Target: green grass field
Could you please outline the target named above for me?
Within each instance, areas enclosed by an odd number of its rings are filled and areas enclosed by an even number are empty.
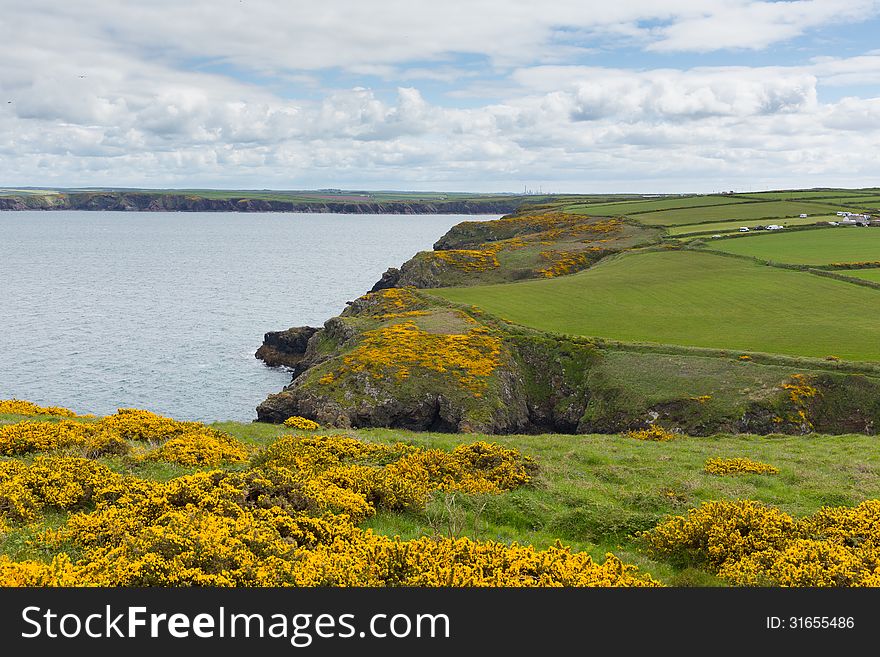
[[[810,215],[827,215],[835,212],[839,207],[813,202],[783,201],[738,203],[706,207],[663,210],[654,212],[629,215],[644,224],[669,226],[729,221],[738,221],[753,222],[765,219],[764,223],[780,223],[767,220],[795,217],[803,213]]]
[[[737,232],[740,226],[754,227],[756,223],[752,221],[747,222],[737,221],[728,221],[726,222],[720,222],[703,224],[672,226],[666,230],[670,236],[677,236],[688,235],[696,233],[714,233]],[[828,214],[826,215],[813,215],[806,218],[792,217],[780,219],[778,223],[785,226],[795,226],[810,225],[817,222],[830,221],[840,219],[834,214]]]
[[[823,265],[837,263],[880,261],[880,229],[871,228],[846,227],[785,233],[784,231],[714,241],[710,244],[711,248],[739,255],[751,256],[766,260],[790,264],[800,264]]]
[[[866,269],[850,270],[841,271],[837,272],[845,276],[862,279],[880,284],[880,268],[868,268]]]
[[[845,205],[849,207],[875,209],[880,207],[880,196],[875,195],[850,196],[832,199],[829,199],[822,202],[832,203],[836,205]]]
[[[876,290],[801,272],[772,268],[739,259],[691,251],[630,254],[615,258],[576,275],[502,285],[441,289],[430,292],[454,302],[476,305],[504,319],[541,330],[629,341],[684,345],[818,357],[834,355],[847,360],[880,361],[880,297]]]
[[[829,436],[739,436],[687,437],[667,443],[648,442],[617,435],[524,435],[438,434],[381,429],[342,432],[363,440],[390,444],[401,441],[422,447],[446,449],[478,440],[498,442],[536,458],[540,470],[535,484],[499,495],[440,496],[422,512],[381,512],[361,524],[379,533],[408,539],[439,534],[530,544],[544,548],[558,540],[601,561],[609,550],[669,585],[719,585],[723,582],[706,572],[653,559],[646,554],[636,533],[652,528],[666,516],[681,514],[711,499],[755,499],[774,505],[795,516],[807,515],[826,505],[852,505],[880,495],[880,453],[875,448],[876,437],[859,435]],[[52,555],[34,548],[29,541],[45,528],[57,528],[67,521],[67,513],[47,511],[42,522],[21,526],[0,536],[0,553],[15,559],[50,560]],[[775,465],[781,472],[774,476],[750,475],[719,477],[704,473],[705,460],[714,457],[748,457]],[[162,481],[200,470],[166,463],[140,462],[118,458],[98,459],[115,470]],[[258,450],[284,433],[296,433],[276,425],[226,422],[212,425]],[[0,424],[25,419],[19,416],[0,416]]]
[[[812,200],[827,199],[838,199],[854,197],[871,196],[876,196],[878,191],[877,188],[862,188],[860,189],[823,189],[801,190],[785,190],[762,192],[753,192],[737,194],[736,197],[765,200],[791,200],[808,199]]]
[[[657,199],[653,198],[610,203],[573,204],[562,209],[576,214],[583,214],[599,216],[617,216],[671,209],[733,204],[739,203],[745,200],[727,196],[714,195],[681,197],[675,196]]]

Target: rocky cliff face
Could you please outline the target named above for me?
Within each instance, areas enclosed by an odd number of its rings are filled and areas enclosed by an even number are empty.
[[[269,332],[265,334],[263,343],[254,355],[270,367],[286,367],[296,370],[305,358],[309,339],[320,329],[304,326],[276,332]]]

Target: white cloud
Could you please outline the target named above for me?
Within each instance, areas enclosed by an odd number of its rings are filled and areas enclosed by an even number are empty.
[[[428,2],[330,0],[321,4],[262,0],[53,2],[14,2],[0,18],[0,93],[0,166],[5,184],[280,187],[362,185],[472,189],[518,189],[521,181],[552,181],[580,191],[613,184],[633,189],[636,181],[656,181],[674,190],[754,177],[757,170],[798,181],[803,176],[849,176],[850,185],[874,176],[869,160],[846,160],[839,153],[870,151],[880,145],[878,99],[848,97],[833,103],[820,101],[822,86],[848,87],[880,83],[880,54],[818,58],[799,66],[658,68],[643,70],[566,65],[576,56],[619,39],[655,51],[754,48],[788,39],[831,20],[858,20],[877,10],[878,2],[807,1],[778,3],[739,0],[591,3],[569,0],[544,3],[487,0]],[[341,70],[348,76],[377,76],[392,89],[324,89],[328,77]],[[422,86],[435,81],[460,84],[441,106],[428,100]],[[497,79],[485,79],[456,59],[455,53],[473,53]],[[470,102],[450,107],[467,94]]]
[[[648,46],[648,50],[665,51],[689,51],[706,52],[729,48],[741,48],[758,49],[799,36],[811,29],[866,19],[876,13],[880,4],[875,0],[793,0],[781,2],[765,2],[745,1],[694,3],[699,9],[690,15],[684,15],[671,24],[656,30],[659,39]]]

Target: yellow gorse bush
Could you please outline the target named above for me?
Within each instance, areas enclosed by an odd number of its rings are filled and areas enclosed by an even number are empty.
[[[722,501],[708,502],[684,516],[671,517],[643,536],[654,554],[683,562],[702,564],[734,584],[752,586],[880,586],[880,500],[868,500],[855,507],[825,507],[813,514],[797,520],[779,510],[754,501],[742,500],[733,502]]]
[[[101,427],[114,432],[127,440],[154,442],[158,443],[188,433],[205,429],[201,423],[180,421],[158,415],[145,410],[126,408],[120,408],[116,414],[104,417],[100,421]]]
[[[248,453],[244,446],[233,438],[220,432],[207,430],[188,433],[169,439],[158,448],[148,453],[145,457],[148,460],[170,462],[188,466],[217,466],[227,463],[243,462],[247,460]]]
[[[433,490],[498,493],[529,483],[537,470],[532,459],[500,445],[482,442],[459,446],[450,452],[362,442],[347,436],[284,435],[254,457],[247,470],[208,470],[161,482],[118,473],[91,459],[69,456],[39,456],[31,463],[13,460],[0,461],[0,532],[38,519],[44,510],[68,511],[68,520],[58,529],[45,531],[36,542],[43,553],[57,552],[52,562],[0,560],[1,586],[356,586],[654,586],[657,582],[609,554],[601,565],[587,555],[556,546],[546,550],[465,539],[427,537],[410,541],[376,535],[355,525],[378,508],[420,510]],[[211,436],[210,430],[182,431],[162,417],[123,412],[121,417],[87,426],[123,429],[128,440],[161,441],[160,450],[190,455],[188,444]]]
[[[304,430],[316,430],[320,428],[319,423],[309,419],[299,416],[293,416],[286,419],[283,424],[289,428]]]
[[[466,272],[481,272],[496,269],[500,266],[497,256],[502,244],[493,244],[480,249],[456,249],[427,252],[425,257],[431,258],[436,262],[443,263]]]
[[[774,466],[747,458],[740,457],[727,459],[721,458],[711,458],[706,461],[704,469],[706,473],[723,476],[743,473],[750,474],[765,474],[774,475],[779,473],[779,469]]]
[[[590,263],[590,259],[586,251],[543,251],[540,256],[551,263],[538,271],[544,278],[550,278],[574,273],[587,267]]]
[[[79,449],[84,456],[96,457],[112,454],[121,454],[128,451],[128,446],[124,439],[112,432],[105,431],[100,425],[63,420],[59,422],[26,421],[0,427],[0,454],[9,456],[64,449]]]
[[[626,434],[628,437],[640,440],[650,441],[665,442],[673,440],[680,435],[668,430],[658,425],[652,425],[647,428],[642,430],[630,431]]]
[[[500,366],[501,342],[499,338],[489,334],[484,327],[477,327],[461,334],[436,334],[423,331],[412,320],[365,332],[360,345],[344,358],[344,364],[353,372],[368,372],[376,378],[389,375],[402,379],[408,378],[411,368],[424,368],[455,377],[457,383],[478,394],[486,388],[486,379]]]
[[[213,466],[247,460],[248,454],[244,446],[232,437],[197,422],[181,422],[136,409],[120,409],[117,414],[105,417],[96,422],[58,421],[25,421],[0,427],[0,455],[11,456],[60,450],[91,458],[130,453],[130,440],[159,445],[142,457],[146,459],[173,462],[188,466],[204,465]]]
[[[74,412],[66,408],[54,406],[44,407],[39,406],[31,402],[23,400],[12,399],[10,400],[0,400],[0,414],[13,414],[29,416],[38,415],[53,415],[67,417],[77,417]]]
[[[420,316],[428,314],[427,308],[428,304],[423,300],[410,288],[390,288],[368,293],[358,298],[353,306],[356,310],[356,314],[366,314],[383,320],[396,318]]]

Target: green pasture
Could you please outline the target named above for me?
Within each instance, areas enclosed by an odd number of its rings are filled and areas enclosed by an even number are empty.
[[[584,214],[598,216],[618,216],[672,209],[720,205],[736,204],[746,200],[728,196],[712,195],[704,196],[676,196],[609,203],[589,204],[576,204],[564,207],[563,210],[577,214]]]
[[[696,233],[714,233],[737,232],[742,225],[751,228],[759,224],[753,221],[745,222],[739,221],[715,222],[714,223],[673,226],[667,229],[668,235],[673,236],[688,235]],[[833,221],[839,219],[834,213],[825,215],[813,215],[806,218],[790,217],[779,220],[778,224],[786,226],[797,226],[810,225],[820,222]]]
[[[880,229],[871,227],[849,227],[835,227],[819,230],[785,232],[785,230],[714,241],[710,244],[711,248],[739,255],[750,256],[765,260],[789,264],[825,265],[835,263],[866,262],[880,261]]]
[[[690,224],[698,224],[729,221],[740,221],[753,222],[764,219],[763,223],[783,223],[779,219],[791,217],[797,218],[802,213],[810,215],[824,215],[832,214],[840,208],[832,205],[806,201],[767,201],[765,202],[745,202],[703,207],[663,210],[646,213],[631,214],[632,218],[644,224],[671,226]]]
[[[551,332],[608,338],[625,341],[683,345],[817,357],[834,355],[847,360],[880,361],[880,291],[798,271],[774,268],[741,259],[691,251],[665,251],[628,254],[613,258],[579,274],[552,279],[525,281],[513,284],[439,289],[431,292],[454,302],[478,306],[509,321]]]
[[[833,199],[837,200],[851,197],[876,195],[878,190],[874,188],[850,189],[836,189],[787,190],[736,194],[737,197],[761,200],[793,200],[808,199],[812,200],[827,199]]]
[[[880,268],[865,268],[867,269],[845,270],[839,271],[838,273],[845,276],[862,279],[880,284]]]

